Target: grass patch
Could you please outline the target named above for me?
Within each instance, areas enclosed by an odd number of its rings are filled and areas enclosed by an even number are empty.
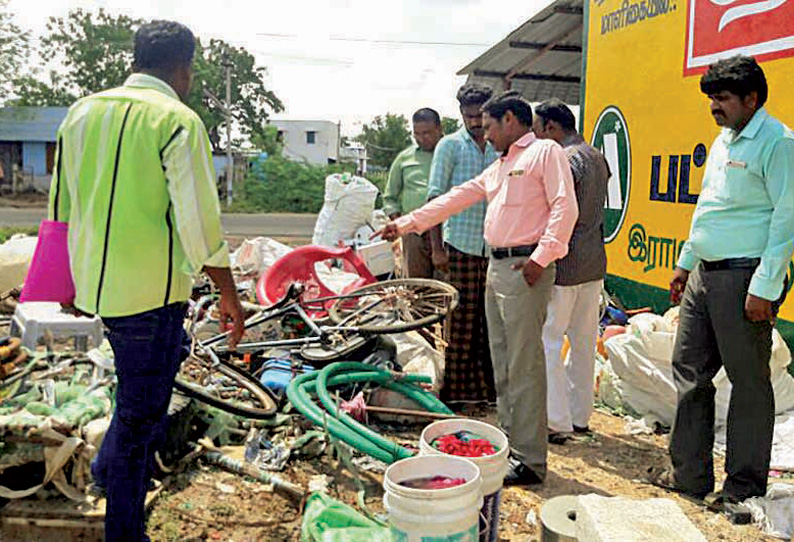
[[[38,227],[35,226],[31,227],[0,227],[0,244],[4,243],[12,236],[16,234],[21,233],[27,235],[37,235]]]

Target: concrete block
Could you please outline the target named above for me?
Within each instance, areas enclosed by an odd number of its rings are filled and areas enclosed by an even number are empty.
[[[706,542],[706,539],[689,520],[673,500],[661,498],[639,500],[620,497],[606,497],[593,494],[579,497],[579,504],[576,518],[577,538],[581,542]]]

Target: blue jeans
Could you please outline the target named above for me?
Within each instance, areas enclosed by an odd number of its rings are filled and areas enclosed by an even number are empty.
[[[117,379],[116,406],[109,428],[92,466],[92,473],[97,484],[106,488],[107,502],[105,525],[105,541],[146,542],[144,506],[147,485],[151,475],[154,452],[161,446],[165,436],[165,422],[175,376],[187,353],[184,348],[186,336],[183,326],[186,308],[185,303],[176,303],[165,307],[130,316],[102,319],[109,331],[108,337],[114,352]]]

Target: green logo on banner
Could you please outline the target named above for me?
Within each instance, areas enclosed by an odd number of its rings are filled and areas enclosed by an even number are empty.
[[[609,106],[603,110],[596,123],[591,144],[603,153],[608,163],[611,172],[604,209],[604,239],[607,244],[616,237],[624,222],[629,201],[631,182],[631,155],[629,135],[627,124],[620,110],[614,106]]]

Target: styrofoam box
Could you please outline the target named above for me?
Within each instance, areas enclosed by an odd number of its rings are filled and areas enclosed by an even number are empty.
[[[356,247],[356,250],[365,262],[371,273],[376,276],[387,274],[393,272],[395,265],[394,256],[390,243],[386,241],[376,241],[376,242]]]

